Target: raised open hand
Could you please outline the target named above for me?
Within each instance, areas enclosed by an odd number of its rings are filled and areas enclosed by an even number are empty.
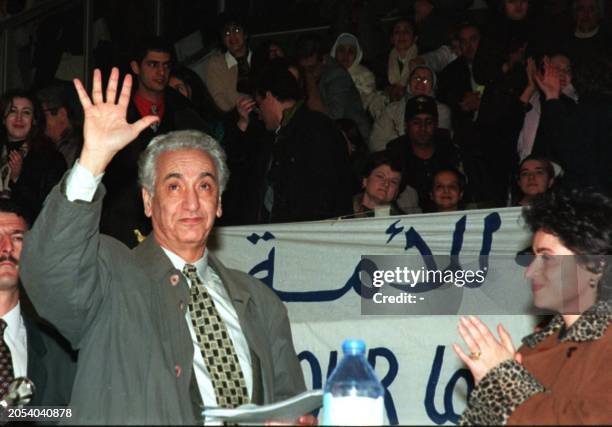
[[[147,127],[160,119],[156,116],[146,116],[134,123],[130,124],[126,121],[127,109],[131,95],[132,79],[129,74],[125,76],[118,100],[116,100],[119,77],[119,72],[118,68],[113,68],[109,79],[105,98],[102,89],[102,79],[100,70],[96,69],[93,76],[93,87],[91,100],[79,79],[75,79],[74,84],[84,111],[85,122],[83,127],[84,139],[84,144],[79,163],[95,175],[102,173],[115,154],[130,143]]]

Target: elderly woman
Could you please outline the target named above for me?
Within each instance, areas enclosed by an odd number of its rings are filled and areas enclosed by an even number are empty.
[[[404,98],[399,101],[388,104],[380,115],[374,122],[370,136],[369,143],[370,151],[374,152],[383,150],[388,142],[404,134],[406,126],[404,120],[404,116],[406,100],[418,96],[430,96],[435,98],[436,78],[435,72],[426,65],[417,65],[412,71],[409,76],[408,85]],[[451,113],[449,107],[442,103],[436,101],[438,109],[438,128],[451,130]]]
[[[402,168],[401,164],[390,157],[387,152],[378,152],[371,155],[364,168],[362,176],[362,184],[363,192],[353,197],[353,209],[354,217],[365,217],[374,216],[376,210],[385,210],[389,215],[401,214],[403,213],[395,202],[398,196],[401,182],[402,182]]]
[[[531,280],[534,306],[558,313],[547,326],[523,339],[523,345],[516,353],[510,336],[502,326],[498,326],[499,339],[478,319],[474,317],[460,319],[459,332],[467,346],[467,354],[456,343],[453,348],[473,374],[476,385],[470,397],[468,406],[461,418],[460,424],[526,424],[533,425],[556,424],[576,425],[612,423],[612,326],[612,265],[608,257],[612,252],[612,200],[603,194],[582,190],[555,190],[538,196],[524,211],[525,220],[534,233],[532,245],[534,257],[526,272],[526,277]]]
[[[363,52],[357,37],[349,33],[343,33],[339,35],[330,52],[330,56],[336,59],[339,64],[348,71],[360,95],[364,109],[368,111],[374,118],[378,117],[389,101],[388,96],[382,91],[377,91],[374,73],[362,64]]]

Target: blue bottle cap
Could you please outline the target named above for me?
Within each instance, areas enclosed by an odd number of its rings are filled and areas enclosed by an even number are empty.
[[[360,339],[348,339],[343,342],[342,347],[344,354],[352,354],[365,353],[366,346],[364,341]]]

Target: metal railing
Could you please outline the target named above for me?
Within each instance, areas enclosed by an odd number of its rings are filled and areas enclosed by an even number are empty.
[[[47,16],[69,7],[79,7],[82,3],[83,11],[83,80],[86,87],[90,88],[93,62],[93,16],[94,0],[49,0],[35,4],[34,7],[0,22],[0,95],[7,90],[8,82],[10,41],[12,32],[30,23],[43,19]],[[154,30],[157,35],[161,35],[163,31],[163,0],[153,0],[154,20]]]

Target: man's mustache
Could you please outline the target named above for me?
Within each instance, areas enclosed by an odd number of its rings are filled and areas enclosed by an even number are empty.
[[[15,258],[10,255],[4,255],[0,256],[0,263],[7,261],[11,262],[12,263],[16,266],[17,266],[19,265],[19,261]]]

